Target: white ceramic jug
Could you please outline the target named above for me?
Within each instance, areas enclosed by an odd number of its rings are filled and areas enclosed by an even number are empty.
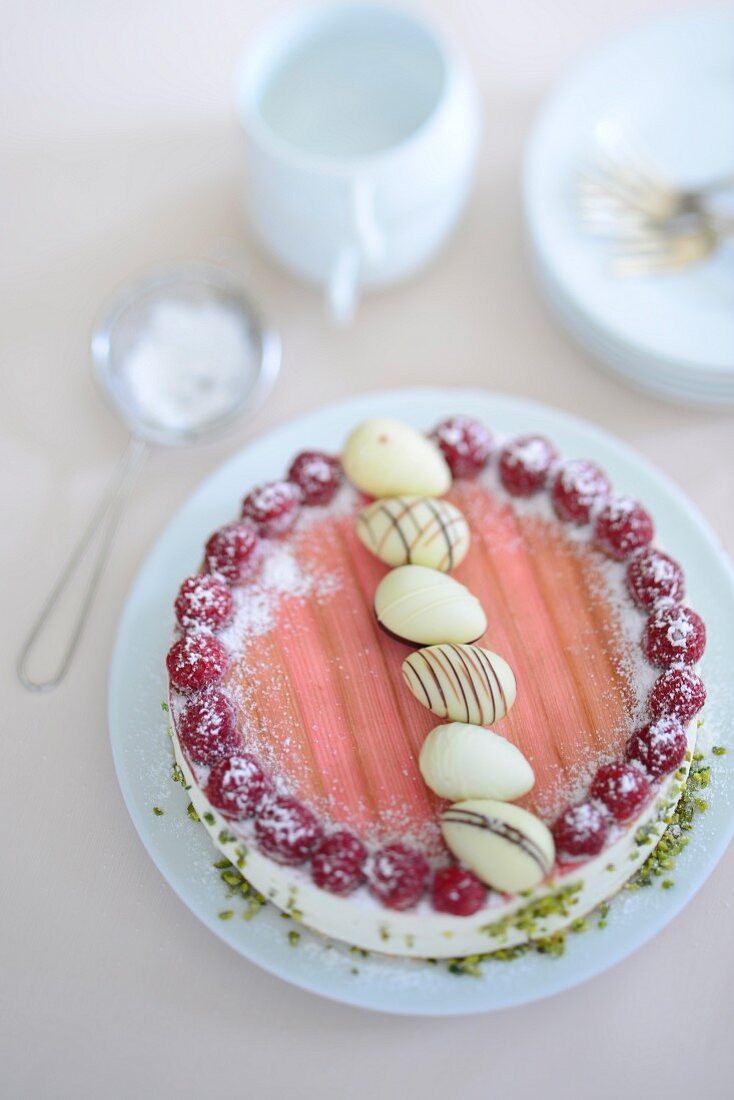
[[[384,286],[408,276],[428,261],[447,238],[465,203],[472,178],[479,134],[477,101],[470,73],[462,58],[433,28],[401,9],[378,4],[360,3],[305,9],[274,24],[251,45],[239,63],[236,100],[247,143],[247,200],[253,229],[267,250],[290,271],[325,288],[329,310],[336,321],[350,320],[361,288]]]

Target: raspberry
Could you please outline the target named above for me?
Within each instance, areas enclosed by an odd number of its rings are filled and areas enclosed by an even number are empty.
[[[431,887],[431,899],[433,907],[437,911],[459,916],[471,916],[480,910],[486,902],[487,889],[473,872],[457,865],[453,865],[436,871]]]
[[[557,453],[552,445],[545,437],[537,435],[524,435],[511,440],[501,451],[499,463],[499,471],[502,484],[512,495],[525,496],[535,493],[544,486],[551,466],[557,458]]]
[[[179,639],[170,649],[166,661],[171,683],[180,692],[188,692],[200,690],[221,680],[228,667],[229,659],[228,650],[220,640],[208,632],[202,631],[194,634],[188,634]]]
[[[687,607],[661,604],[650,615],[642,636],[642,648],[648,659],[654,666],[667,667],[677,663],[688,665],[698,663],[704,651],[706,642],[706,630],[704,622],[696,612]]]
[[[493,449],[493,438],[487,429],[479,422],[470,418],[455,416],[442,421],[434,428],[429,437],[435,442],[441,451],[454,477],[474,477],[486,466]]]
[[[609,494],[611,487],[606,475],[594,463],[578,459],[565,461],[553,479],[551,490],[552,503],[557,514],[561,518],[580,525],[589,521],[592,508]]]
[[[359,839],[346,830],[341,830],[327,836],[320,845],[312,859],[311,871],[314,883],[320,888],[339,895],[348,894],[358,887],[365,879],[364,867],[367,857],[367,850]]]
[[[607,556],[619,561],[625,560],[636,550],[648,545],[652,539],[654,531],[652,519],[640,503],[627,496],[614,496],[603,505],[596,519],[594,530],[596,544]]]
[[[589,801],[575,806],[568,807],[551,828],[560,859],[589,858],[598,855],[603,848],[607,838],[607,825],[604,814]]]
[[[242,583],[253,571],[258,557],[258,537],[253,528],[245,523],[237,522],[228,525],[215,532],[209,539],[205,548],[205,562],[209,572],[220,576],[232,584]]]
[[[298,487],[286,481],[276,481],[256,487],[243,501],[242,518],[250,522],[262,537],[275,537],[283,534],[294,524],[300,508],[301,500],[301,493]]]
[[[618,761],[600,767],[592,783],[590,791],[591,797],[600,801],[609,811],[616,822],[623,823],[636,815],[650,796],[650,787],[648,781],[640,771],[626,763]]]
[[[214,630],[226,624],[232,617],[234,604],[231,593],[223,582],[210,574],[200,574],[186,579],[181,586],[174,606],[179,625],[185,630],[200,626],[204,626]]]
[[[304,505],[326,505],[331,501],[339,488],[342,476],[341,464],[338,458],[322,452],[314,451],[307,451],[299,454],[292,463],[288,473],[288,479],[300,488]]]
[[[225,817],[232,820],[240,820],[253,816],[272,792],[272,784],[254,756],[246,752],[241,752],[222,759],[213,766],[206,785],[205,794],[211,804]]]
[[[685,731],[677,717],[670,715],[666,715],[634,732],[630,740],[627,752],[628,758],[641,764],[653,780],[658,779],[672,772],[683,763],[687,749],[687,741]]]
[[[649,548],[636,554],[630,559],[627,569],[627,583],[633,597],[640,606],[650,608],[660,600],[669,598],[678,603],[683,598],[685,586],[683,570],[676,561],[657,549]]]
[[[229,699],[218,689],[210,687],[189,698],[177,721],[177,732],[186,754],[194,763],[210,766],[225,756],[235,753],[242,747],[242,737],[238,727],[235,709]]]
[[[429,866],[425,857],[419,852],[401,843],[393,843],[385,846],[374,855],[368,875],[369,890],[385,907],[397,910],[406,910],[416,906],[425,889],[429,873]]]
[[[296,865],[304,862],[312,856],[321,843],[322,831],[318,820],[311,810],[295,798],[288,796],[278,796],[266,802],[255,823],[255,833],[259,846],[265,854],[280,863],[290,865]]]
[[[704,682],[690,668],[673,668],[661,674],[653,686],[648,700],[650,716],[655,719],[665,714],[671,714],[678,718],[681,723],[685,725],[700,711],[706,700],[706,688]]]

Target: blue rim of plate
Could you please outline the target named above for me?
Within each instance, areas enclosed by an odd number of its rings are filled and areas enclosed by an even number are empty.
[[[164,661],[172,625],[171,602],[182,577],[196,568],[198,549],[207,532],[233,515],[233,484],[245,491],[255,479],[280,475],[293,454],[309,444],[337,448],[349,427],[369,415],[394,415],[426,428],[450,411],[474,415],[501,432],[545,431],[558,442],[562,453],[589,456],[604,464],[621,491],[635,491],[651,505],[665,546],[682,557],[693,590],[692,601],[710,625],[710,641],[703,668],[718,729],[714,740],[730,747],[734,713],[728,654],[734,650],[734,568],[706,520],[669,479],[606,432],[569,414],[522,399],[481,390],[419,388],[373,393],[330,405],[281,426],[230,458],[199,486],[162,532],[134,578],[119,622],[109,677],[109,719],[112,752],[122,795],[141,841],[166,881],[205,926],[254,964],[296,986],[344,1004],[401,1015],[447,1016],[484,1012],[535,1001],[570,988],[601,973],[639,948],[674,918],[710,875],[734,833],[734,771],[725,756],[713,772],[709,811],[700,817],[692,841],[678,859],[675,890],[646,889],[622,895],[613,902],[607,928],[569,937],[567,953],[558,960],[535,954],[508,963],[490,962],[481,978],[456,977],[445,966],[372,956],[364,960],[302,928],[298,948],[288,945],[287,932],[294,927],[268,906],[251,921],[218,919],[228,902],[213,862],[218,856],[203,830],[186,818],[187,794],[170,781],[171,754],[160,704],[167,691]],[[156,818],[152,807],[163,803],[166,813]]]

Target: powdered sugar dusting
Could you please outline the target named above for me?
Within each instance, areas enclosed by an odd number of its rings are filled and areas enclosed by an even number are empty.
[[[522,438],[511,441],[503,453],[507,462],[511,465],[519,465],[529,472],[534,473],[545,473],[549,466],[549,456],[553,453],[548,441],[540,437]]]

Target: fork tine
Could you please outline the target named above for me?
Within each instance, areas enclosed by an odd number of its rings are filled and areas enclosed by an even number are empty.
[[[616,140],[613,149],[606,144],[598,143],[590,159],[581,166],[578,178],[579,192],[585,196],[607,196],[653,221],[663,221],[675,214],[680,206],[680,192],[665,180],[661,173],[630,147],[630,143]]]
[[[613,274],[621,277],[650,275],[676,271],[700,262],[713,252],[717,244],[716,235],[706,226],[698,230],[675,234],[650,233],[646,240],[644,234],[638,241],[620,242],[620,246],[612,260],[611,267]]]

